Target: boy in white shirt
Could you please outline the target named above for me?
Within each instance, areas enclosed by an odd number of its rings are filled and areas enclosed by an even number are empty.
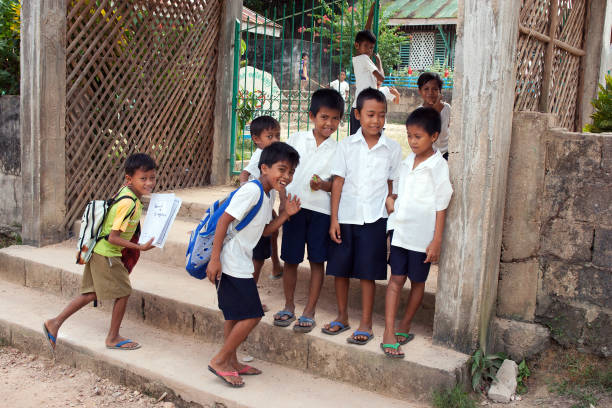
[[[380,91],[385,95],[387,102],[388,103],[399,104],[400,102],[400,95],[396,88],[394,87],[382,86],[382,81],[378,80],[377,82],[377,86],[379,90]]]
[[[386,227],[387,215],[385,201],[392,191],[392,184],[401,160],[401,149],[398,143],[386,137],[383,132],[386,114],[386,99],[381,92],[373,88],[367,88],[360,93],[357,99],[356,117],[360,120],[361,128],[354,134],[338,143],[331,173],[334,177],[332,185],[331,200],[331,221],[329,233],[332,241],[328,253],[327,274],[335,277],[335,285],[338,313],[336,319],[323,327],[322,331],[327,334],[335,335],[349,329],[347,305],[350,278],[359,279],[362,293],[362,311],[359,328],[346,340],[351,343],[362,345],[372,339],[372,315],[376,280],[386,280],[387,264]]]
[[[330,88],[335,90],[340,93],[344,101],[348,100],[350,87],[346,79],[346,72],[343,68],[339,75],[338,79],[334,80],[329,85]]]
[[[448,160],[448,150],[449,128],[451,113],[451,105],[441,100],[441,91],[444,83],[438,74],[429,72],[425,72],[419,76],[417,81],[418,91],[423,100],[423,104],[420,106],[434,108],[441,115],[441,128],[439,136],[434,144],[434,148],[440,151],[444,159]]]
[[[384,81],[384,72],[380,56],[376,53],[376,65],[371,60],[376,42],[376,38],[372,32],[366,29],[357,33],[355,39],[355,52],[352,60],[353,70],[355,77],[355,100],[352,107],[350,115],[350,133],[355,134],[360,127],[360,123],[355,114],[357,99],[360,93],[367,88],[377,88],[377,80]]]
[[[207,270],[207,275],[212,284],[216,284],[219,306],[226,321],[224,325],[224,343],[221,349],[211,360],[208,367],[210,371],[222,379],[231,387],[240,387],[244,385],[241,375],[255,375],[262,374],[259,369],[238,363],[236,350],[263,317],[263,309],[253,275],[252,251],[262,234],[268,236],[275,231],[291,216],[296,214],[300,208],[300,203],[297,197],[288,196],[283,209],[279,216],[273,219],[270,197],[271,190],[283,191],[291,181],[296,167],[299,162],[299,154],[290,146],[280,141],[263,149],[259,163],[261,174],[259,179],[245,184],[235,194],[217,224],[211,257]],[[247,226],[236,233],[234,229],[238,222],[243,219],[259,200],[262,200],[261,208]],[[231,238],[227,242],[223,242],[228,234],[229,228]]]
[[[412,152],[401,164],[399,177],[397,194],[387,198],[387,209],[390,214],[388,228],[391,232],[391,246],[389,260],[392,274],[387,287],[385,306],[385,329],[381,348],[388,357],[403,358],[404,354],[399,346],[413,340],[414,336],[410,331],[411,322],[422,301],[431,263],[438,263],[447,208],[453,192],[450,182],[448,166],[441,153],[433,147],[441,128],[441,117],[435,109],[421,107],[412,112],[406,121],[407,135]],[[408,277],[410,279],[411,289],[405,313],[397,329],[394,324],[401,291]]]
[[[257,148],[251,157],[248,165],[244,168],[239,177],[241,185],[251,180],[258,179],[260,175],[259,166],[260,157],[263,149],[275,142],[280,141],[280,124],[274,117],[263,115],[252,120],[250,128],[252,140],[256,144]],[[279,279],[282,275],[282,270],[278,254],[278,232],[276,232],[270,237],[262,236],[256,247],[253,250],[253,262],[255,270],[254,275],[256,283],[257,282],[266,259],[271,258],[273,266],[273,272],[270,279]],[[272,190],[271,200],[273,209],[275,198],[275,194]]]
[[[295,318],[295,309],[294,296],[296,287],[298,265],[304,260],[304,248],[307,247],[311,272],[307,304],[304,309],[302,315],[294,325],[292,330],[306,333],[311,331],[316,325],[314,318],[316,306],[324,280],[324,263],[327,259],[327,252],[329,244],[331,176],[331,167],[337,144],[336,140],[331,136],[335,133],[344,112],[344,101],[338,91],[323,88],[313,93],[310,104],[309,117],[314,126],[312,130],[293,133],[286,142],[296,149],[300,155],[300,161],[291,184],[287,186],[286,192],[300,198],[302,210],[284,224],[281,251],[281,258],[284,262],[283,283],[285,298],[285,307],[274,316],[274,325],[284,327],[288,326]]]

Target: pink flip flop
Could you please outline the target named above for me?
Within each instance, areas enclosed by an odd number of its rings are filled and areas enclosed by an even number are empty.
[[[261,370],[260,370],[248,365],[246,365],[240,370],[236,372],[240,375],[258,375],[262,374]],[[260,372],[252,373],[247,372],[251,369],[257,370]]]
[[[232,387],[237,388],[242,387],[246,384],[243,383],[241,384],[235,384],[226,379],[225,377],[239,377],[239,375],[237,371],[233,371],[225,372],[217,371],[209,365],[208,368],[211,372],[220,378],[225,382]]]

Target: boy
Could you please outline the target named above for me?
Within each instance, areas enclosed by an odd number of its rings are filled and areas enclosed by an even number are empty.
[[[280,125],[277,120],[270,116],[261,116],[252,120],[250,128],[252,140],[256,144],[257,148],[251,157],[249,163],[241,173],[239,177],[241,185],[250,180],[258,179],[260,175],[259,164],[260,157],[263,149],[275,142],[280,141]],[[272,258],[273,272],[270,279],[278,279],[282,277],[282,270],[278,254],[278,232],[276,232],[270,237],[263,235],[253,251],[254,277],[257,283],[266,258]],[[273,190],[271,197],[272,207],[274,207],[275,195]]]
[[[439,136],[434,144],[434,148],[440,152],[444,159],[448,160],[448,150],[449,128],[451,113],[451,107],[448,103],[441,101],[441,91],[443,82],[437,73],[425,72],[419,76],[417,81],[418,91],[423,100],[422,107],[429,107],[433,108],[440,113],[441,119],[441,130]]]
[[[441,128],[441,119],[439,114],[434,108],[419,108],[410,114],[406,122],[407,136],[412,152],[401,164],[397,195],[387,198],[387,209],[390,214],[388,225],[391,232],[391,246],[389,259],[392,275],[387,287],[385,305],[385,330],[381,347],[385,355],[394,358],[405,357],[399,346],[413,340],[414,335],[410,333],[411,322],[422,301],[431,263],[437,263],[439,258],[446,212],[453,191],[450,183],[448,166],[441,153],[433,147]],[[401,290],[407,278],[411,280],[411,288],[407,308],[396,331],[395,318]]]
[[[337,79],[331,82],[329,85],[330,88],[335,90],[340,93],[340,94],[345,102],[349,98],[349,90],[350,88],[348,82],[346,82],[346,70],[342,69]]]
[[[114,299],[114,304],[109,331],[105,341],[106,347],[110,349],[133,350],[140,348],[140,344],[119,335],[120,326],[125,312],[128,299],[131,293],[131,287],[128,271],[121,261],[121,252],[124,247],[144,251],[152,248],[153,238],[143,245],[130,242],[139,222],[142,209],[141,196],[152,193],[156,180],[156,163],[148,154],[138,153],[128,157],[125,163],[125,182],[117,197],[129,196],[135,199],[134,201],[125,199],[119,201],[110,208],[103,223],[100,236],[104,237],[95,246],[90,259],[86,264],[82,278],[81,295],[72,300],[60,314],[44,322],[43,331],[54,352],[59,328],[66,319],[92,301],[108,299]]]
[[[398,90],[394,87],[392,87],[382,86],[382,81],[378,80],[377,81],[377,86],[378,90],[382,92],[385,97],[387,101],[387,103],[399,104],[400,102],[400,95]]]
[[[300,79],[300,89],[303,90],[307,90],[308,80],[309,82],[308,67],[309,57],[307,53],[302,53],[302,57],[300,63],[299,71]]]
[[[295,148],[300,156],[300,163],[296,170],[293,181],[287,188],[288,193],[300,197],[302,210],[284,224],[281,252],[281,257],[284,262],[283,283],[285,298],[285,308],[274,316],[274,325],[284,327],[288,326],[295,318],[295,309],[294,296],[296,287],[298,265],[304,260],[304,249],[307,245],[311,274],[307,303],[301,316],[293,327],[293,331],[308,333],[316,326],[314,318],[316,306],[324,279],[324,263],[327,259],[327,248],[329,244],[331,172],[331,163],[338,143],[331,137],[337,129],[344,111],[344,101],[338,91],[322,88],[313,93],[309,111],[309,117],[315,129],[295,133],[291,135],[287,143]]]
[[[349,285],[349,278],[359,279],[362,292],[362,312],[359,328],[346,341],[361,345],[365,344],[373,337],[372,328],[372,314],[376,280],[386,279],[387,264],[386,221],[385,200],[392,191],[392,186],[401,158],[401,149],[398,143],[386,137],[382,131],[385,122],[386,110],[386,100],[381,92],[372,88],[367,88],[358,95],[355,113],[361,125],[358,132],[339,142],[333,162],[331,174],[334,176],[331,194],[331,221],[329,233],[332,240],[328,253],[327,274],[335,277],[335,285],[338,313],[337,318],[322,329],[324,333],[334,335],[349,329],[347,306]]]
[[[251,253],[262,234],[269,235],[276,230],[291,216],[296,214],[300,208],[300,201],[295,197],[288,196],[283,209],[277,218],[272,219],[270,193],[272,189],[282,192],[292,179],[295,169],[299,162],[299,155],[291,146],[277,141],[263,150],[259,164],[261,174],[258,180],[245,184],[237,191],[217,224],[211,257],[207,270],[208,279],[217,285],[218,301],[226,321],[224,325],[224,343],[220,351],[211,359],[208,369],[232,387],[240,387],[244,385],[241,375],[258,375],[262,372],[255,368],[240,364],[237,359],[236,350],[263,317],[263,311],[253,274],[254,270],[251,258]],[[233,228],[256,204],[261,196],[260,185],[264,192],[262,206],[256,215],[247,226],[236,233],[225,243],[228,227]]]

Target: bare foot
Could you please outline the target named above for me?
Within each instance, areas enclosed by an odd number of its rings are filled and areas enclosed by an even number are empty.
[[[409,334],[411,326],[409,325],[406,327],[398,327],[395,332],[396,333],[398,333]],[[400,335],[396,335],[396,341],[400,343],[405,342],[406,342],[407,338],[406,336]]]
[[[393,344],[391,345],[398,343],[394,334],[393,331],[389,332],[385,330],[385,332],[383,336],[383,339],[382,344]],[[404,354],[400,348],[398,347],[397,349],[388,347],[384,347],[383,350],[385,354],[398,355],[402,355]]]
[[[328,323],[323,326],[323,330],[328,332],[333,333],[339,332],[343,330],[347,330],[349,328],[348,317],[345,317],[337,316],[332,322]],[[332,323],[336,323],[334,324],[332,326]]]
[[[240,387],[244,385],[244,382],[241,376],[240,376],[232,365],[228,363],[224,364],[218,364],[212,360],[209,364],[209,369],[216,375],[220,377],[224,380],[230,385],[234,387]]]
[[[273,258],[273,267],[272,276],[270,276],[274,279],[278,279],[278,278],[282,277],[283,273],[283,268],[281,265],[279,260],[278,259],[274,260]]]

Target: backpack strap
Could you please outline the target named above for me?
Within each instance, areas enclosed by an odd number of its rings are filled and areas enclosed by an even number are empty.
[[[246,227],[258,213],[262,205],[263,201],[263,197],[264,191],[262,186],[259,180],[252,180],[251,182],[255,183],[259,188],[260,192],[260,196],[258,201],[254,207],[250,210],[242,221],[234,228],[238,231]]]
[[[120,201],[126,199],[130,199],[133,201],[134,205],[128,214],[123,218],[122,223],[122,224],[134,214],[136,206],[136,198],[133,197],[129,195],[125,195],[123,196],[117,197],[110,200],[109,211],[112,206],[116,204]],[[110,234],[106,234],[108,235],[98,237],[96,241],[97,242],[101,240],[102,239],[106,239],[107,241]],[[102,224],[103,225],[105,219]]]

